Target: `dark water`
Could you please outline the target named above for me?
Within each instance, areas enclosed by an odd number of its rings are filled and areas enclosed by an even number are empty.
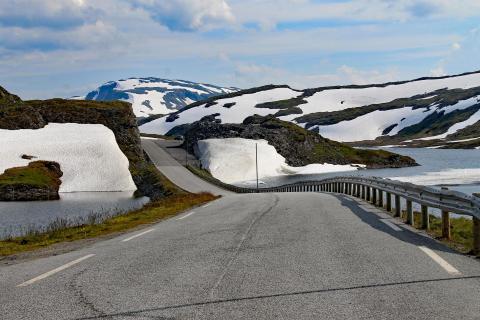
[[[61,200],[55,201],[13,202],[0,202],[0,238],[10,235],[19,235],[23,234],[30,229],[37,229],[48,225],[57,219],[67,219],[73,222],[84,219],[93,214],[102,215],[111,215],[139,208],[149,201],[147,197],[139,198],[133,198],[133,192],[81,192],[77,193],[61,193]]]

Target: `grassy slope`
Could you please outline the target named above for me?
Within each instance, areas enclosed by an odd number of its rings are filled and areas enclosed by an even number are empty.
[[[19,167],[8,169],[4,174],[0,175],[0,185],[15,185],[19,184],[35,186],[42,187],[56,185],[57,178],[48,171],[41,167],[24,166],[26,167]]]
[[[315,139],[320,141],[314,145],[310,159],[311,163],[332,163],[332,160],[337,160],[342,159],[345,164],[347,163],[364,164],[371,167],[381,166],[388,163],[397,158],[407,163],[409,162],[409,158],[383,150],[356,149],[345,144],[324,138],[318,139],[318,134],[314,133],[295,124],[273,118],[267,121],[282,126],[288,130],[295,141],[299,143],[302,143],[309,139],[313,140]],[[410,165],[414,165],[416,163],[412,160]]]

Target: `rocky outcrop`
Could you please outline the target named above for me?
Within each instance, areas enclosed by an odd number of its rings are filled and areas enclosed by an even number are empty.
[[[341,143],[324,138],[315,132],[309,131],[289,122],[279,120],[272,116],[261,117],[257,115],[246,118],[242,124],[223,124],[216,121],[213,115],[189,125],[184,134],[185,140],[184,147],[188,148],[190,152],[195,152],[197,141],[212,138],[232,138],[236,137],[248,139],[264,139],[274,146],[279,154],[286,158],[287,163],[292,166],[303,166],[314,163],[347,164],[363,164],[370,168],[400,167],[413,166],[417,165],[414,159],[382,150],[368,150],[356,149]]]
[[[130,103],[118,101],[105,102],[93,101],[71,100],[58,99],[44,100],[23,101],[0,87],[0,91],[6,98],[0,98],[0,129],[8,129],[12,130],[23,129],[37,129],[42,128],[49,123],[102,124],[112,130],[120,148],[129,160],[132,177],[138,189],[138,194],[156,198],[169,193],[157,183],[155,193],[144,181],[150,173],[149,166],[144,156],[136,120]]]
[[[0,201],[28,201],[51,200],[56,200],[60,199],[59,194],[59,188],[61,184],[60,178],[63,174],[58,163],[49,161],[35,161],[24,167],[18,167],[5,170],[4,174],[0,175]]]

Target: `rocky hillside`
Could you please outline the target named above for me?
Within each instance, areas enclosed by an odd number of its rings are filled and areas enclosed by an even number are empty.
[[[149,196],[154,198],[162,196],[168,190],[163,190],[161,184],[156,183],[153,188],[151,182],[152,168],[145,160],[141,144],[136,118],[129,103],[117,101],[109,102],[65,100],[61,99],[24,101],[0,87],[0,129],[14,130],[19,129],[37,129],[42,128],[49,123],[102,124],[111,129],[120,148],[129,160],[129,168],[133,179],[138,188],[140,194]]]
[[[154,115],[165,115],[179,110],[189,104],[212,97],[233,92],[238,90],[237,88],[221,87],[213,85],[181,80],[171,80],[152,77],[146,78],[132,78],[108,82],[102,85],[95,90],[82,97],[75,97],[72,99],[79,99],[99,101],[126,101],[132,104],[134,112],[137,117],[146,117]]]
[[[303,166],[314,163],[347,164],[363,164],[370,168],[401,167],[417,165],[415,161],[408,157],[381,150],[368,150],[356,149],[341,143],[324,138],[316,133],[304,129],[294,124],[279,120],[272,116],[251,116],[246,118],[242,124],[222,124],[212,115],[204,118],[190,125],[183,127],[183,132],[186,142],[183,147],[188,147],[190,152],[194,152],[197,141],[212,138],[229,138],[264,139],[274,146],[278,153],[285,157],[288,164],[292,166]]]
[[[273,115],[279,119],[297,124],[305,128],[319,133],[329,139],[361,145],[375,145],[398,144],[405,141],[416,140],[415,146],[444,144],[473,147],[480,146],[480,137],[477,133],[480,119],[480,71],[455,76],[432,78],[424,78],[408,81],[360,86],[347,86],[325,87],[302,90],[295,90],[286,86],[267,86],[241,91],[192,104],[179,111],[141,126],[140,130],[145,133],[155,134],[166,134],[176,131],[176,127],[191,123],[209,115],[218,114],[217,119],[223,123],[241,123],[246,117],[256,114],[264,116]],[[468,145],[457,140],[473,139]],[[425,143],[417,143],[419,139],[432,141]]]

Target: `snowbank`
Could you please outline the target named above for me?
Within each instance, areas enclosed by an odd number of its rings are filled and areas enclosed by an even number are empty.
[[[75,124],[71,123],[63,124],[50,123],[42,129],[0,130],[0,173],[9,168],[19,166],[26,166],[30,161],[39,160],[48,160],[60,163],[63,174],[60,192],[103,191],[122,191],[137,190],[135,185],[128,169],[129,165],[128,160],[119,147],[111,130],[101,124]],[[38,157],[31,160],[20,159],[23,154]]]
[[[320,164],[313,164],[302,167],[292,167],[286,164],[285,158],[277,153],[276,149],[265,140],[254,140],[239,138],[228,138],[226,139],[212,139],[202,140],[198,142],[198,155],[202,164],[203,168],[207,169],[216,178],[227,183],[237,183],[243,181],[252,180],[256,179],[255,154],[255,144],[258,144],[258,164],[259,178],[291,174],[318,174],[330,172],[351,171],[357,170],[358,166],[346,165]]]

